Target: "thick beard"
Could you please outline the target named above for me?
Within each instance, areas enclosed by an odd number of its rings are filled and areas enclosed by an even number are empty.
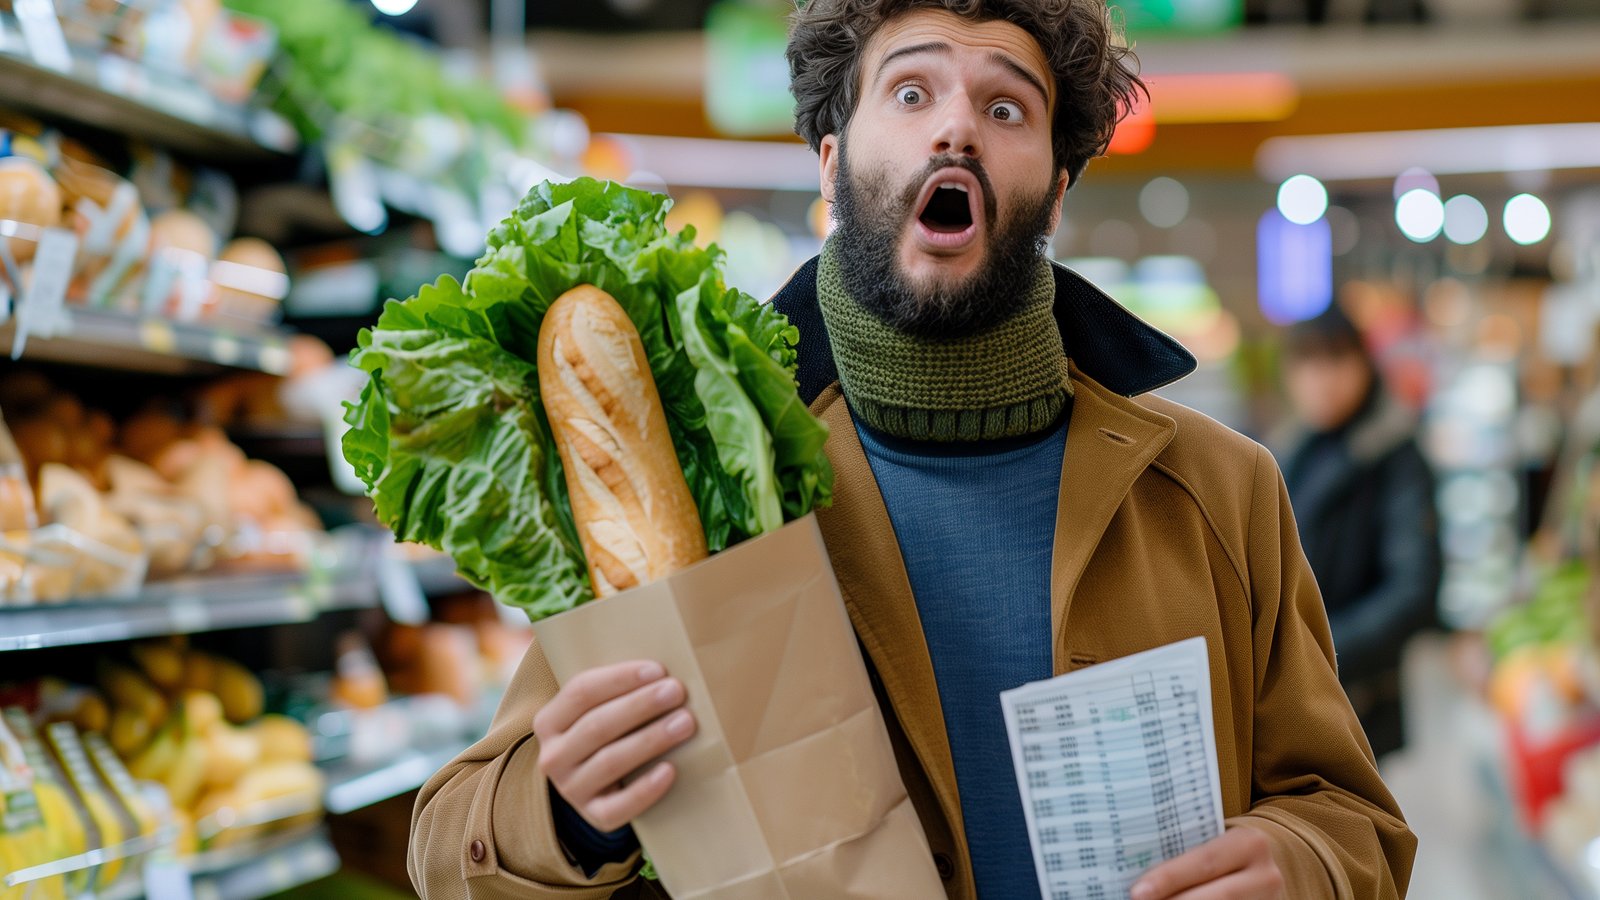
[[[862,184],[855,181],[842,140],[833,212],[838,225],[829,239],[835,242],[843,282],[851,297],[891,327],[915,337],[946,340],[982,332],[1012,317],[1021,307],[1048,244],[1053,195],[1049,190],[1034,200],[1025,197],[1006,223],[997,222],[995,194],[982,164],[969,158],[949,155],[934,156],[903,190],[896,192],[882,173],[863,175]],[[965,168],[979,180],[985,204],[988,237],[981,266],[965,279],[937,278],[931,283],[916,283],[899,266],[898,251],[904,230],[910,225],[922,187],[935,171],[949,167]]]

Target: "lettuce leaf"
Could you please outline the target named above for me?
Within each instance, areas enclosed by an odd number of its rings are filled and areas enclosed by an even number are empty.
[[[539,326],[552,301],[578,284],[595,284],[615,297],[638,329],[667,415],[669,431],[713,552],[830,503],[833,472],[822,449],[828,432],[799,399],[795,378],[797,332],[779,312],[722,283],[720,249],[697,247],[690,228],[671,235],[665,225],[668,197],[583,178],[566,184],[540,183],[487,238],[487,249],[461,284],[446,277],[405,301],[389,302],[374,328],[363,332],[351,363],[370,374],[361,399],[347,406],[344,453],[368,488],[380,519],[402,539],[419,541],[451,553],[465,577],[537,619],[593,598],[556,449],[539,397],[535,364]]]

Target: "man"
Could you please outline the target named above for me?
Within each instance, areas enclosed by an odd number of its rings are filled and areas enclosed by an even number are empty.
[[[822,190],[840,228],[774,300],[800,329],[800,393],[831,428],[828,451],[837,474],[834,506],[818,515],[843,594],[868,658],[900,767],[950,898],[1000,900],[1039,896],[997,696],[1001,689],[1201,634],[1209,647],[1226,834],[1143,875],[1133,898],[1399,897],[1405,890],[1415,843],[1382,783],[1334,672],[1325,615],[1299,546],[1282,481],[1265,450],[1192,411],[1142,395],[1191,371],[1191,356],[1041,253],[1068,186],[1104,147],[1139,82],[1126,68],[1104,5],[1092,0],[810,0],[795,17],[788,49],[799,132],[820,154]],[[659,896],[636,879],[637,846],[624,826],[672,788],[672,765],[658,762],[624,787],[619,781],[694,733],[680,684],[649,660],[589,671],[558,688],[538,650],[527,655],[489,735],[434,777],[421,793],[413,823],[411,876],[426,898]]]
[[[1286,448],[1284,473],[1308,558],[1325,600],[1340,676],[1375,754],[1380,758],[1404,745],[1399,676],[1402,650],[1406,640],[1433,621],[1442,566],[1432,474],[1414,439],[1415,418],[1385,389],[1359,331],[1338,308],[1289,329],[1286,341],[1286,385],[1298,422],[1281,443]]]

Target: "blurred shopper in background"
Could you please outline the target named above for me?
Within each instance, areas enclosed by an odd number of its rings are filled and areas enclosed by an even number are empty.
[[[1400,654],[1407,639],[1434,621],[1441,565],[1433,476],[1415,441],[1415,417],[1386,391],[1375,364],[1354,324],[1337,308],[1291,328],[1286,341],[1286,384],[1297,422],[1280,443],[1284,471],[1303,544],[1327,606],[1340,677],[1378,757],[1402,747],[1404,740],[1399,685]]]

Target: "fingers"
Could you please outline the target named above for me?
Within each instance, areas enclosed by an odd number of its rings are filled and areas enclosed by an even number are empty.
[[[639,768],[689,739],[697,728],[694,718],[687,709],[679,709],[617,740],[609,742],[571,772],[562,788],[564,796],[589,797],[599,795]]]
[[[1153,868],[1137,881],[1131,891],[1131,900],[1166,900],[1180,896],[1185,891],[1205,885],[1254,866],[1263,866],[1277,872],[1271,858],[1269,841],[1261,833],[1249,828],[1235,828],[1193,850]]]
[[[533,722],[535,735],[542,740],[563,733],[573,726],[585,713],[602,704],[664,677],[665,671],[659,663],[648,661],[631,661],[588,670],[580,673],[567,682],[551,701],[540,710]]]
[[[1282,876],[1275,867],[1252,867],[1175,895],[1174,900],[1281,900],[1284,896],[1284,885]]]
[[[671,763],[661,761],[642,776],[623,787],[599,796],[576,809],[591,825],[603,832],[615,831],[628,824],[659,801],[674,782],[676,773]]]
[[[558,793],[589,823],[607,832],[622,827],[659,800],[675,779],[675,768],[659,763],[625,785],[620,781],[691,737],[697,728],[693,716],[683,706],[687,696],[683,685],[655,662],[637,661],[592,669],[573,676],[533,719],[538,748],[538,765]]]

